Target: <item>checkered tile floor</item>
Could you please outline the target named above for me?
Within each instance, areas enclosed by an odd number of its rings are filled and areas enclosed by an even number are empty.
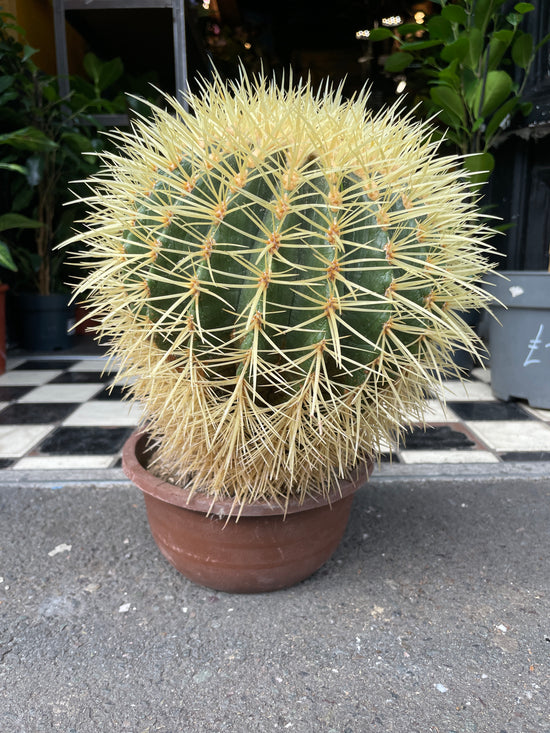
[[[105,358],[22,358],[9,359],[7,372],[0,376],[0,468],[37,470],[113,468],[119,466],[122,444],[138,422],[139,408],[122,401],[123,388],[116,386],[110,391],[114,376],[104,372]],[[490,387],[490,373],[475,369],[466,388],[458,382],[449,381],[445,384],[444,395],[447,402],[444,410],[435,399],[428,402],[427,428],[412,426],[405,445],[397,447],[392,461],[406,464],[463,463],[496,463],[516,461],[550,461],[550,411],[536,410],[523,403],[505,403],[494,399]]]
[[[106,359],[29,359],[8,360],[8,370],[0,378],[0,468],[31,469],[111,468],[118,464],[123,443],[138,422],[140,409],[122,401],[123,390],[120,386],[110,387],[114,376],[103,372],[106,365]]]

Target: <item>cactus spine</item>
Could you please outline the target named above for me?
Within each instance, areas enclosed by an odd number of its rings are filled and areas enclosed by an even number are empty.
[[[287,496],[329,491],[336,477],[346,475],[357,461],[379,453],[384,444],[393,442],[407,415],[420,416],[425,395],[451,365],[450,351],[458,346],[476,349],[475,337],[455,311],[486,306],[488,299],[475,283],[488,271],[489,230],[471,202],[471,193],[457,158],[440,156],[426,126],[392,108],[372,116],[364,93],[350,102],[328,87],[315,96],[307,83],[290,90],[244,76],[229,86],[217,79],[189,98],[192,114],[170,99],[171,111],[153,108],[152,120],[139,119],[130,133],[116,133],[121,151],[105,157],[105,172],[91,181],[90,212],[86,231],[75,238],[88,244],[84,260],[90,272],[77,286],[101,315],[103,336],[110,340],[123,376],[136,377],[132,395],[144,404],[147,427],[157,441],[159,469],[193,488],[243,501],[264,498],[284,502]]]

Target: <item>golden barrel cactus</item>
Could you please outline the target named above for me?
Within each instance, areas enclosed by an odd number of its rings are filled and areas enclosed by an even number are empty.
[[[288,497],[327,492],[359,462],[376,455],[397,437],[407,416],[421,416],[425,396],[452,365],[453,348],[477,349],[476,337],[458,315],[462,310],[485,307],[489,299],[478,283],[490,267],[487,256],[491,231],[477,210],[460,159],[441,156],[427,126],[393,107],[374,114],[368,110],[366,92],[349,101],[328,86],[315,94],[307,83],[283,87],[262,77],[252,80],[243,73],[239,81],[203,83],[199,94],[188,94],[189,112],[171,98],[168,110],[152,107],[152,118],[136,120],[131,131],[114,133],[119,152],[105,156],[103,173],[90,180],[89,216],[76,240],[87,245],[81,260],[89,272],[77,285],[101,319],[100,334],[108,341],[123,378],[132,378],[132,394],[144,407],[144,422],[156,446],[158,471],[189,488],[242,501],[262,499],[284,503]]]

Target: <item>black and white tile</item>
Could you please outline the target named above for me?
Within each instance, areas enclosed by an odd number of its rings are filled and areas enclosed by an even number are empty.
[[[140,407],[123,400],[124,388],[119,385],[112,386],[114,375],[107,371],[105,358],[30,358],[8,359],[8,370],[0,378],[0,468],[28,470],[83,469],[105,469],[119,466],[122,444],[138,423],[140,416]],[[426,426],[412,423],[403,443],[393,447],[392,461],[405,464],[496,463],[519,461],[550,461],[550,411],[533,409],[521,402],[505,403],[495,399],[490,389],[490,373],[475,369],[466,386],[458,381],[446,381],[440,390],[445,406],[436,399],[426,400]]]
[[[139,421],[139,407],[123,401],[123,390],[119,385],[109,389],[114,377],[106,369],[106,359],[30,359],[8,362],[8,370],[0,379],[0,467],[30,470],[108,468],[118,465],[122,445]]]

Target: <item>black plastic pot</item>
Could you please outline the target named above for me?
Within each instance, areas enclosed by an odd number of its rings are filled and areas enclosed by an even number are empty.
[[[15,302],[20,328],[20,334],[21,346],[25,349],[33,351],[46,351],[61,350],[69,348],[72,342],[72,335],[70,329],[74,322],[72,309],[69,305],[70,296],[63,294],[40,295],[36,294],[18,294]]]

